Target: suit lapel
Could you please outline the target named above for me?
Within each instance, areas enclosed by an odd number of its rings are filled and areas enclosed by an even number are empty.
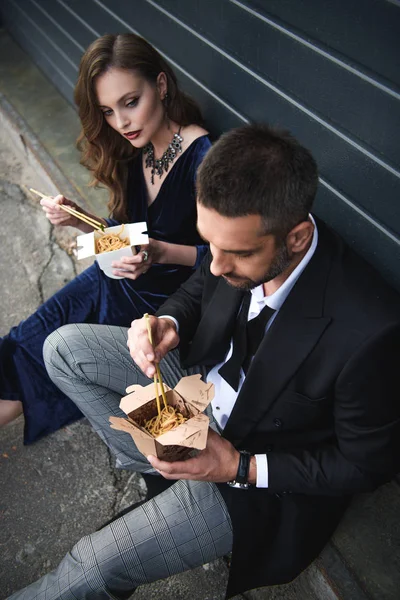
[[[319,237],[318,247],[312,259],[296,283],[264,338],[252,362],[241,390],[224,430],[224,436],[233,441],[237,445],[254,429],[261,418],[270,408],[282,390],[314,347],[331,321],[331,317],[324,314],[324,297],[332,261],[332,248],[326,241],[324,232],[318,223]]]
[[[193,340],[187,359],[184,363],[191,364],[205,364],[210,365],[217,364],[223,360],[228,350],[233,331],[235,321],[244,293],[231,287],[221,278],[213,295],[202,317]]]
[[[282,320],[282,315],[278,315],[264,339],[250,367],[236,403],[224,430],[224,436],[238,444],[255,428],[262,417],[271,407],[276,398],[305,359],[312,350],[331,321],[330,317],[296,319],[296,318]]]

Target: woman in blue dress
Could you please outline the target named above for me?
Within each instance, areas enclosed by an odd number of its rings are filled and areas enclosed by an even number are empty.
[[[44,303],[33,315],[12,329],[0,342],[0,425],[10,422],[23,412],[25,419],[24,442],[31,443],[82,416],[71,400],[61,393],[48,378],[42,359],[42,349],[45,338],[54,330],[66,323],[93,323],[129,326],[132,320],[153,312],[187,279],[201,260],[206,250],[196,230],[195,177],[197,168],[210,145],[198,106],[179,89],[173,71],[155,49],[143,39],[133,34],[104,35],[92,43],[82,58],[75,95],[82,127],[79,146],[82,152],[82,163],[92,172],[94,183],[104,184],[110,191],[110,219],[97,219],[107,226],[130,222],[146,221],[150,244],[141,247],[138,254],[113,263],[113,274],[123,279],[110,279],[94,264]],[[59,208],[61,204],[70,205],[84,214],[88,213],[63,196],[42,199],[41,204],[52,225],[75,226],[85,234],[93,229]]]

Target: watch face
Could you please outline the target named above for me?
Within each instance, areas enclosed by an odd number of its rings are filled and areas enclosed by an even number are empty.
[[[235,481],[230,481],[226,484],[233,488],[242,489],[248,489],[250,486],[250,484],[246,482],[247,483],[241,483],[234,480]]]

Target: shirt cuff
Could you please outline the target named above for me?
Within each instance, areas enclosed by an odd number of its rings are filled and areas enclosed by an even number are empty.
[[[160,318],[165,318],[171,320],[175,324],[177,333],[179,333],[179,324],[177,320],[173,317],[168,315],[161,315],[157,317]]]
[[[257,469],[256,487],[261,488],[268,488],[268,463],[266,454],[255,454]]]

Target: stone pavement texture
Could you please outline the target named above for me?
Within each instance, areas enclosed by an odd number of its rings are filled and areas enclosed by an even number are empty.
[[[5,333],[89,263],[77,263],[72,252],[76,232],[67,228],[55,229],[50,226],[39,206],[38,200],[26,191],[26,185],[55,195],[59,190],[98,214],[105,214],[106,195],[100,190],[87,192],[88,174],[78,165],[79,157],[73,145],[78,128],[76,113],[4,31],[0,30],[0,270],[1,289],[0,336]],[[82,535],[93,531],[126,507],[144,498],[146,489],[140,476],[115,469],[113,458],[84,419],[31,446],[22,445],[23,418],[0,430],[0,600],[49,571]],[[400,507],[399,483],[394,481],[373,493],[356,499],[334,537],[317,561],[291,584],[247,592],[236,600],[398,600],[400,587],[400,528],[398,516]],[[228,572],[223,559],[198,569],[137,589],[134,599],[185,600],[223,600]]]

